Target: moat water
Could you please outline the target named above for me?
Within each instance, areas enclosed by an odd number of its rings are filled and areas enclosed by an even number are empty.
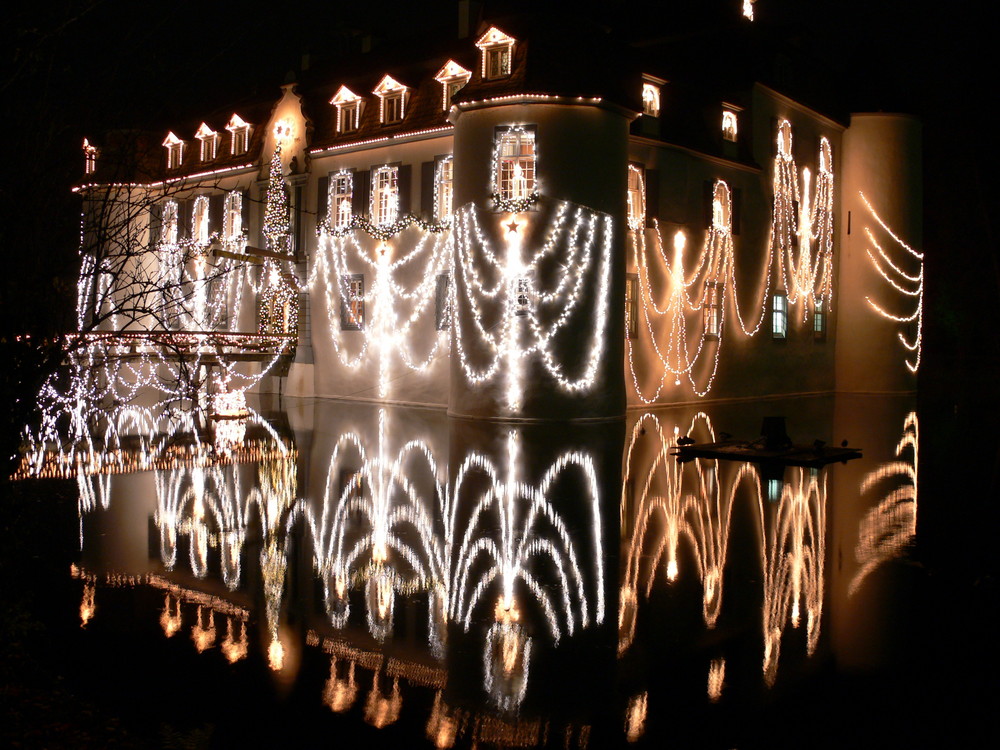
[[[983,661],[992,578],[973,566],[991,553],[974,549],[989,532],[956,539],[954,530],[989,522],[968,514],[983,503],[961,499],[982,491],[998,470],[989,443],[959,457],[954,433],[975,416],[901,395],[838,396],[657,408],[607,422],[522,424],[457,420],[439,410],[320,400],[255,401],[244,419],[221,420],[135,408],[112,417],[85,451],[64,446],[61,473],[78,481],[78,533],[50,608],[72,680],[156,738],[156,726],[187,727],[189,745],[212,747],[762,747],[931,746],[988,735],[979,708],[996,682]],[[701,443],[758,436],[763,418],[781,415],[795,444],[860,447],[862,458],[815,467],[700,459],[680,463],[673,452],[682,437]],[[35,458],[56,471],[53,452]]]

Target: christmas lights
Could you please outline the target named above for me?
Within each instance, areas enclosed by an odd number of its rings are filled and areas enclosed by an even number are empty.
[[[873,268],[882,279],[905,298],[912,298],[913,312],[898,315],[892,313],[866,295],[867,304],[884,319],[916,327],[910,334],[898,331],[897,336],[904,349],[909,353],[904,361],[907,368],[913,374],[919,370],[922,348],[923,299],[924,283],[923,255],[901,240],[882,219],[863,193],[859,194],[870,216],[904,253],[903,261],[917,265],[919,269],[916,274],[908,274],[901,266],[901,261],[893,261],[877,241],[870,227],[865,226],[865,235],[877,254],[877,258],[870,247],[865,250]]]

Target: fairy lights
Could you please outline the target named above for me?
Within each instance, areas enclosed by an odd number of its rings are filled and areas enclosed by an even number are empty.
[[[180,167],[183,158],[184,142],[177,137],[173,132],[169,132],[162,144],[166,150],[167,158],[167,169],[174,169]]]
[[[451,105],[451,99],[460,89],[466,85],[471,77],[471,72],[450,58],[434,77],[442,86],[442,109],[447,112]]]
[[[642,362],[631,337],[626,340],[629,370],[636,395],[644,403],[653,403],[663,398],[671,382],[676,388],[686,379],[695,395],[703,398],[714,386],[726,330],[726,311],[733,311],[743,335],[756,336],[771,309],[774,337],[785,338],[792,306],[800,305],[802,321],[811,313],[817,318],[812,327],[823,326],[831,309],[833,294],[833,206],[834,184],[832,152],[828,139],[820,138],[815,188],[810,170],[803,170],[802,189],[792,152],[792,129],[788,120],[778,122],[773,184],[774,193],[769,249],[764,262],[758,297],[759,313],[748,317],[742,308],[736,281],[736,260],[733,233],[733,195],[727,183],[716,179],[712,199],[712,220],[703,245],[697,253],[688,253],[677,233],[673,258],[668,260],[656,221],[650,242],[639,221],[630,222],[633,255],[638,274],[638,316],[644,323],[637,340],[648,342],[645,356],[653,355],[650,363]],[[657,375],[653,392],[640,376],[649,373]],[[659,277],[666,281],[666,290],[654,290],[652,279]],[[651,264],[658,253],[659,264]]]
[[[200,161],[205,162],[216,159],[219,134],[211,129],[205,122],[202,122],[195,135],[195,138],[200,141]]]
[[[379,122],[384,125],[404,119],[406,111],[406,103],[410,89],[386,74],[372,92],[379,98]]]
[[[906,300],[911,300],[912,312],[897,314],[887,311],[883,305],[866,296],[867,304],[884,319],[912,327],[908,333],[898,332],[897,337],[906,352],[905,366],[912,373],[918,372],[921,360],[924,280],[923,255],[907,244],[886,224],[863,193],[858,193],[871,217],[896,246],[903,251],[902,258],[894,260],[879,244],[871,227],[865,226],[865,235],[871,247],[865,248],[872,267],[883,280]],[[905,262],[915,266],[919,269],[915,274],[907,273],[902,266]]]
[[[82,148],[84,155],[84,175],[92,175],[96,170],[97,163],[98,149],[91,144],[87,138],[83,138]]]
[[[226,130],[230,133],[230,151],[232,155],[236,155],[246,152],[248,148],[249,142],[250,125],[243,120],[238,114],[234,113],[226,126]]]
[[[476,46],[481,50],[481,75],[484,80],[491,80],[508,76],[511,74],[513,50],[516,40],[506,34],[495,26],[491,26],[476,42]]]

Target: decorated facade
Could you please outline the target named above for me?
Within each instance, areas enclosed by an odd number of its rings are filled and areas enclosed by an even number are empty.
[[[116,188],[145,207],[135,215],[136,235],[163,280],[160,315],[106,321],[101,330],[276,336],[251,358],[217,356],[218,390],[281,389],[285,394],[445,406],[455,415],[545,418],[596,418],[620,415],[630,406],[842,390],[912,390],[920,359],[923,281],[920,245],[919,130],[912,119],[895,115],[830,116],[757,82],[689,95],[690,86],[672,79],[670,66],[631,56],[607,42],[512,22],[487,23],[451,47],[454,53],[344,76],[335,68],[311,73],[272,102],[173,128],[143,146],[149,177]],[[84,141],[85,183],[79,189],[88,204],[109,183],[114,149]]]

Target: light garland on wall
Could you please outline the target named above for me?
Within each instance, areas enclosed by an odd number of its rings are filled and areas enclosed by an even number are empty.
[[[726,312],[732,310],[744,335],[756,336],[765,321],[774,278],[786,292],[788,303],[801,305],[803,321],[809,314],[830,313],[833,297],[833,212],[834,178],[831,145],[824,136],[819,142],[819,166],[814,190],[811,186],[811,172],[803,171],[802,190],[792,152],[792,130],[788,120],[779,121],[773,172],[773,202],[769,248],[764,265],[758,304],[761,312],[749,321],[742,309],[736,281],[736,266],[732,219],[732,195],[727,183],[717,179],[713,187],[712,220],[703,245],[696,257],[686,261],[683,233],[674,236],[674,257],[668,260],[656,221],[650,243],[641,225],[630,231],[635,265],[638,271],[638,305],[643,323],[640,339],[648,341],[654,357],[652,365],[659,378],[652,394],[645,392],[639,373],[652,369],[639,363],[634,341],[626,336],[629,369],[635,393],[644,404],[661,400],[672,378],[674,387],[687,380],[696,396],[705,397],[714,385],[726,330]],[[650,281],[656,275],[666,279],[666,288],[660,297]],[[659,259],[656,269],[649,266],[658,251]],[[711,357],[711,365],[700,365],[702,357]]]
[[[469,384],[485,383],[503,372],[507,386],[507,406],[517,410],[522,394],[522,369],[527,358],[535,354],[552,379],[567,393],[593,389],[607,334],[607,308],[610,282],[612,217],[581,207],[572,208],[568,202],[558,203],[544,239],[530,257],[524,258],[520,231],[529,219],[516,213],[510,223],[500,220],[506,230],[504,254],[499,255],[479,223],[478,214],[473,203],[458,210],[455,222],[455,268],[462,282],[461,295],[456,284],[453,294],[454,329],[461,368]],[[554,351],[559,336],[583,302],[586,277],[596,270],[597,276],[595,293],[587,298],[596,299],[591,342],[583,350],[577,375],[567,376],[564,364]],[[552,289],[542,288],[540,266],[550,257],[558,257],[563,270]],[[486,364],[474,364],[467,348],[472,340],[487,352]],[[471,312],[471,325],[464,326],[460,305]],[[496,280],[491,286],[483,282],[483,272]]]
[[[870,215],[895,244],[905,252],[904,259],[909,258],[908,263],[917,263],[919,268],[917,274],[908,274],[898,262],[894,262],[877,241],[870,227],[865,227],[865,235],[878,256],[873,253],[871,247],[865,250],[873,268],[882,279],[905,298],[912,298],[913,311],[900,315],[893,314],[866,295],[866,301],[873,310],[887,320],[915,326],[915,331],[909,336],[903,332],[897,332],[898,339],[908,353],[904,363],[911,373],[917,373],[921,362],[924,277],[923,255],[901,240],[878,214],[863,193],[858,193]]]

